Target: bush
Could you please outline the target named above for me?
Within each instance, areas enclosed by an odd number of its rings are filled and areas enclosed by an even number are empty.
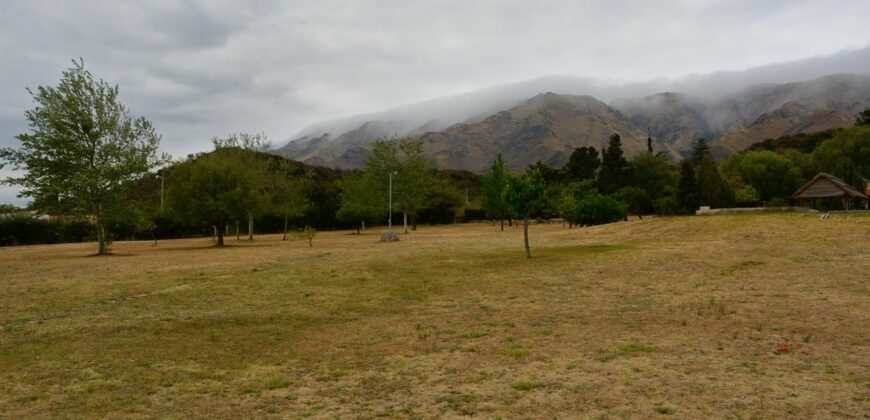
[[[597,225],[615,222],[626,218],[628,206],[612,198],[596,194],[582,199],[577,202],[573,219],[576,224],[583,226]]]
[[[791,205],[790,200],[787,199],[782,197],[774,197],[771,201],[771,205],[774,207],[786,207]]]
[[[64,221],[39,219],[30,215],[17,215],[0,218],[0,246],[18,245],[51,244],[67,242],[81,242],[93,238],[93,226],[86,221]]]
[[[679,202],[674,195],[670,195],[655,200],[653,204],[654,209],[656,214],[663,215],[673,215],[681,213],[681,207]]]

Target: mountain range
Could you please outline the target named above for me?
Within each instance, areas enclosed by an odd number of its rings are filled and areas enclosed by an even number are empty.
[[[782,83],[744,83],[769,79],[771,74],[789,74],[791,78],[814,75],[812,71],[800,72],[797,65],[782,64],[736,73],[715,74],[705,78],[684,80],[680,83],[649,82],[636,85],[607,86],[590,79],[549,77],[512,85],[498,86],[468,94],[438,99],[387,111],[326,122],[309,127],[275,152],[308,163],[342,169],[362,168],[373,141],[378,138],[393,135],[417,137],[424,142],[424,151],[435,159],[438,167],[483,172],[500,152],[511,169],[518,170],[538,160],[557,166],[563,165],[575,147],[589,146],[601,149],[613,133],[620,134],[625,152],[630,156],[647,149],[647,138],[652,137],[654,150],[676,161],[683,159],[697,138],[708,138],[717,159],[742,150],[764,139],[849,126],[860,111],[870,107],[870,74],[865,76],[870,50],[864,49],[840,59],[838,68],[818,58],[810,68],[817,72],[837,68],[854,71]],[[799,68],[808,68],[805,61]]]

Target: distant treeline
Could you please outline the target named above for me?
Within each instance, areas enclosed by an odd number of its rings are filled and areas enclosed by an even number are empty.
[[[512,178],[533,174],[540,184],[526,211],[529,218],[560,218],[572,225],[588,225],[622,220],[629,214],[692,214],[699,206],[724,207],[792,204],[789,195],[818,172],[827,172],[863,191],[870,173],[870,126],[860,123],[854,127],[766,140],[716,163],[704,138],[697,140],[688,158],[676,165],[660,154],[641,153],[628,160],[623,154],[619,134],[613,135],[603,153],[591,147],[577,148],[561,169],[536,161],[522,173],[512,175],[497,156],[488,174],[480,175],[465,171],[436,169],[433,162],[422,154],[421,144],[412,138],[378,140],[364,170],[344,171],[309,165],[264,152],[262,137],[242,135],[215,140],[215,151],[189,156],[129,184],[126,200],[136,203],[135,209],[106,222],[113,239],[160,239],[212,235],[219,224],[222,234],[247,238],[254,234],[282,232],[307,226],[322,230],[357,228],[386,224],[392,184],[393,225],[401,225],[407,219],[410,226],[482,219],[504,220],[509,224],[522,216],[510,210],[506,192]],[[27,216],[0,218],[0,244],[55,243],[95,239],[85,220],[47,221]],[[843,205],[837,200],[818,203],[823,207],[836,208]],[[206,201],[213,207],[191,208]]]

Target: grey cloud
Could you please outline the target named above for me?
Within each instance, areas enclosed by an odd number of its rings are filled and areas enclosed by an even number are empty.
[[[265,132],[280,141],[319,121],[397,107],[401,105],[554,74],[569,75],[564,80],[584,80],[573,86],[592,94],[680,81],[706,90],[741,82],[736,74],[722,73],[705,85],[687,75],[736,70],[832,53],[847,47],[861,47],[870,37],[870,3],[851,1],[696,0],[638,1],[459,1],[412,2],[396,0],[201,1],[13,0],[4,2],[0,22],[0,75],[0,146],[15,145],[13,138],[23,127],[23,111],[33,105],[23,88],[55,83],[72,58],[82,57],[94,75],[120,85],[122,99],[134,113],[151,118],[163,135],[163,149],[179,156],[208,148],[210,137],[236,131]],[[809,60],[803,70],[769,68],[769,74],[796,76],[801,72],[836,71]],[[433,115],[446,112],[440,99],[429,106]],[[487,108],[472,101],[458,107],[464,109]]]

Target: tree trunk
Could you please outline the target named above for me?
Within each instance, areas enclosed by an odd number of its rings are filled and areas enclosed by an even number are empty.
[[[248,240],[251,241],[254,239],[254,235],[253,230],[254,219],[252,214],[249,214],[248,227]]]
[[[365,220],[361,221],[361,230],[364,231],[365,231],[365,223],[364,221]]]
[[[403,212],[403,221],[404,233],[407,234],[408,232],[407,213],[405,212]]]
[[[501,219],[500,222],[500,227],[501,231],[504,231],[504,219]]]
[[[238,219],[235,223],[235,231],[237,238],[237,240],[240,240],[240,234],[239,223]]]
[[[289,216],[285,215],[284,220],[284,224],[283,235],[282,240],[287,240],[288,222],[288,217]]]
[[[98,255],[107,255],[106,235],[104,226],[98,217],[96,224],[98,239]]]
[[[525,217],[524,226],[524,242],[525,250],[527,258],[531,258],[531,256],[528,237],[528,233],[529,219]]]
[[[219,223],[216,227],[217,235],[217,241],[216,246],[219,247],[223,247],[224,245],[224,227],[223,223]]]
[[[416,231],[417,229],[416,217],[414,216],[412,216],[411,219],[412,231]]]

